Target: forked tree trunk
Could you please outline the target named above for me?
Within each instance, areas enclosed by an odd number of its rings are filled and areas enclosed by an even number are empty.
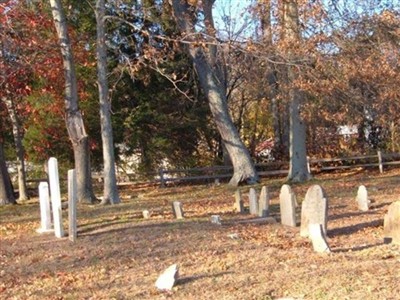
[[[103,151],[104,171],[104,190],[102,204],[116,204],[121,202],[118,194],[116,177],[114,149],[112,125],[111,121],[110,104],[108,97],[109,92],[108,88],[107,73],[107,54],[105,40],[105,26],[104,22],[105,10],[105,0],[97,0],[96,3],[97,38],[97,55],[98,77],[99,96],[100,106],[100,112],[101,130]]]
[[[88,136],[86,132],[82,116],[78,106],[78,101],[77,80],[75,70],[74,60],[70,43],[67,31],[67,26],[65,16],[62,5],[61,0],[50,0],[51,7],[55,26],[58,35],[64,67],[65,77],[65,98],[66,120],[66,124],[69,136],[73,147],[77,180],[77,193],[79,202],[92,203],[96,200],[93,192],[91,175],[89,150],[88,143]]]
[[[173,10],[182,35],[188,37],[192,37],[188,46],[188,53],[192,60],[195,68],[199,77],[200,84],[204,92],[208,99],[210,108],[215,122],[224,144],[228,152],[233,166],[234,172],[233,176],[230,181],[230,184],[236,186],[241,182],[246,182],[250,184],[257,182],[258,178],[253,162],[247,149],[241,140],[237,129],[234,125],[229,112],[226,97],[226,92],[222,81],[220,77],[216,54],[217,54],[217,49],[215,45],[208,44],[207,49],[197,43],[194,37],[199,37],[195,28],[193,11],[187,1],[177,0],[173,0]],[[209,37],[215,37],[215,30],[212,17],[212,6],[215,0],[202,0],[206,30]]]
[[[14,193],[9,174],[7,169],[5,157],[3,149],[3,144],[0,140],[0,205],[12,204],[16,204]]]
[[[22,142],[21,129],[14,103],[11,99],[3,98],[3,102],[6,104],[9,115],[12,125],[14,141],[15,146],[16,150],[17,162],[18,180],[18,184],[19,200],[24,201],[29,199],[26,182],[25,159],[25,153],[24,148]]]

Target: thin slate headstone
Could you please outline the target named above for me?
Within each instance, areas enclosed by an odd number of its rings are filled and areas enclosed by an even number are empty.
[[[332,252],[326,240],[324,232],[321,224],[317,224],[313,223],[315,224],[309,224],[308,228],[309,234],[310,239],[311,239],[314,251],[320,253],[328,253]]]
[[[183,209],[182,207],[182,203],[177,201],[174,201],[172,205],[174,215],[176,219],[183,219],[184,217]]]
[[[296,227],[296,203],[295,196],[290,186],[286,184],[285,184],[281,187],[279,199],[280,197],[281,224],[287,226]]]
[[[370,202],[368,198],[368,193],[366,188],[364,185],[360,185],[362,186],[359,186],[356,199],[358,205],[358,209],[362,211],[368,211]]]
[[[234,209],[235,211],[240,213],[244,213],[244,204],[240,190],[239,189],[235,191],[235,200]]]
[[[53,213],[53,218],[55,234],[56,237],[60,238],[64,237],[64,231],[62,219],[62,214],[61,199],[59,182],[58,163],[56,158],[53,157],[48,160],[48,167],[49,177],[50,189],[51,201]]]
[[[249,202],[250,214],[253,215],[258,215],[258,209],[259,211],[258,204],[257,194],[254,188],[250,188],[249,193]]]
[[[155,284],[156,288],[160,290],[166,290],[168,291],[172,290],[176,280],[178,279],[178,274],[179,268],[177,264],[172,264],[174,265],[169,266],[158,278]]]
[[[400,245],[400,201],[396,201],[391,204],[388,209],[388,213],[384,216],[384,238],[385,242],[390,242],[397,245]]]
[[[270,201],[269,197],[268,188],[265,186],[263,186],[260,193],[259,202],[259,217],[268,217],[269,215],[269,201]]]
[[[69,229],[68,236],[70,241],[75,242],[77,237],[77,182],[76,173],[74,169],[68,171],[68,209]]]
[[[51,218],[51,214],[50,199],[48,183],[46,182],[40,182],[38,187],[40,203],[41,226],[37,231],[39,233],[44,233],[53,232],[54,230],[52,227]]]
[[[303,237],[309,237],[309,224],[321,224],[324,235],[326,235],[327,231],[328,207],[328,200],[322,187],[318,185],[312,185],[308,190],[306,194],[305,199],[302,204],[301,217],[301,224],[300,235]]]

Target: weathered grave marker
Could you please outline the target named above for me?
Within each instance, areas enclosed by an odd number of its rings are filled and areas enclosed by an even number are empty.
[[[174,215],[176,219],[183,219],[184,217],[183,209],[182,207],[182,203],[177,201],[174,201],[172,205]]]
[[[400,245],[400,201],[396,201],[391,204],[388,209],[388,213],[384,216],[384,238],[385,242],[390,242],[394,244]]]
[[[68,236],[70,241],[75,242],[77,237],[77,182],[76,173],[74,169],[68,171],[68,208],[69,228],[69,232]]]
[[[266,186],[263,186],[260,193],[259,202],[259,217],[268,217],[269,215],[269,195],[268,190]]]
[[[280,201],[281,224],[284,225],[295,227],[296,225],[296,213],[295,209],[296,207],[296,203],[295,196],[290,186],[286,184],[285,184],[281,187],[279,199],[280,197]]]
[[[179,268],[177,264],[172,264],[174,265],[169,266],[158,278],[155,284],[156,287],[160,290],[165,290],[169,291],[172,290],[176,280],[178,279],[178,274]]]
[[[309,224],[321,224],[324,235],[326,235],[327,231],[328,205],[328,200],[323,189],[318,185],[312,185],[308,190],[306,194],[305,199],[302,204],[301,217],[301,224],[300,235],[303,237],[309,237]]]
[[[142,214],[144,219],[149,219],[150,217],[150,211],[148,210],[143,210]]]
[[[358,206],[359,210],[364,211],[368,211],[370,202],[368,198],[368,193],[366,188],[364,185],[360,185],[362,186],[359,186],[356,199]]]
[[[40,182],[38,187],[39,193],[40,205],[41,223],[41,227],[36,231],[39,233],[43,233],[52,232],[54,231],[52,227],[51,219],[51,215],[50,200],[48,183],[46,182]]]
[[[56,237],[60,238],[64,237],[64,232],[62,218],[62,214],[61,199],[59,182],[58,163],[56,158],[51,157],[48,162],[49,181],[50,185],[50,189],[51,201],[53,213],[53,218],[55,234]]]
[[[235,191],[235,200],[234,209],[235,211],[240,213],[244,213],[244,205],[241,193],[239,189]]]
[[[219,225],[221,225],[221,219],[220,215],[211,215],[210,219],[211,221],[211,223]]]
[[[250,214],[253,215],[258,215],[258,209],[259,211],[258,204],[257,194],[254,188],[250,188],[249,193],[249,204]]]
[[[332,251],[327,243],[323,229],[321,224],[317,224],[313,223],[315,224],[309,224],[308,228],[309,234],[310,239],[311,239],[314,251],[320,253],[329,253]]]

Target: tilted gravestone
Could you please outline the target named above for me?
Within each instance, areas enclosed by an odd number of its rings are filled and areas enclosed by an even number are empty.
[[[358,205],[359,210],[364,211],[368,211],[370,202],[368,198],[368,193],[366,187],[363,185],[361,185],[358,189],[356,200]]]
[[[48,162],[49,181],[50,185],[50,189],[51,201],[53,213],[53,217],[55,236],[59,238],[64,237],[64,232],[62,218],[62,213],[61,200],[59,180],[58,165],[57,158],[51,157]]]
[[[50,199],[48,183],[46,182],[41,182],[40,181],[38,190],[39,190],[40,207],[41,221],[41,227],[36,231],[39,233],[53,232],[54,231],[52,227],[51,218],[51,214]]]
[[[258,203],[257,194],[254,188],[250,188],[249,193],[249,206],[250,214],[253,215],[258,215]]]
[[[323,229],[321,224],[309,224],[308,228],[309,234],[310,239],[311,239],[314,251],[320,253],[329,253],[332,251],[327,243]]]
[[[155,284],[156,288],[160,290],[164,290],[168,291],[172,290],[173,287],[175,283],[178,278],[179,266],[176,264],[172,264],[174,265],[169,266],[158,278]]]
[[[391,204],[388,209],[388,213],[384,216],[384,232],[385,242],[390,242],[394,244],[400,245],[400,201],[396,201]]]
[[[312,185],[308,190],[306,194],[305,199],[302,204],[301,217],[301,224],[300,235],[303,237],[309,237],[309,224],[321,224],[324,235],[326,235],[327,231],[328,207],[328,200],[323,189],[318,185]]]
[[[183,209],[182,207],[182,203],[177,201],[174,201],[172,205],[174,215],[176,219],[183,219],[184,217]]]
[[[296,225],[296,213],[295,209],[296,207],[296,203],[295,196],[290,186],[286,184],[285,184],[281,187],[279,199],[280,197],[280,201],[281,224],[284,225],[295,227]]]
[[[235,191],[235,200],[234,209],[235,211],[240,213],[244,213],[244,205],[241,193],[239,189]]]
[[[260,193],[259,200],[259,217],[268,217],[269,215],[269,195],[268,190],[266,186],[263,186]]]

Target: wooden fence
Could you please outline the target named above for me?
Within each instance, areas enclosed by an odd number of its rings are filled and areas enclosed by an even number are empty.
[[[384,154],[378,151],[376,155],[357,156],[338,158],[308,159],[308,166],[310,173],[317,172],[335,170],[356,168],[377,167],[382,174],[384,170],[384,166],[400,165],[400,153]],[[229,166],[213,166],[211,167],[184,169],[160,169],[156,181],[160,183],[160,187],[166,187],[168,183],[177,183],[206,181],[224,179],[232,177],[233,173],[233,168]],[[270,163],[256,164],[255,166],[258,174],[260,177],[264,177],[282,175],[286,176],[288,173],[289,162],[272,162]]]

